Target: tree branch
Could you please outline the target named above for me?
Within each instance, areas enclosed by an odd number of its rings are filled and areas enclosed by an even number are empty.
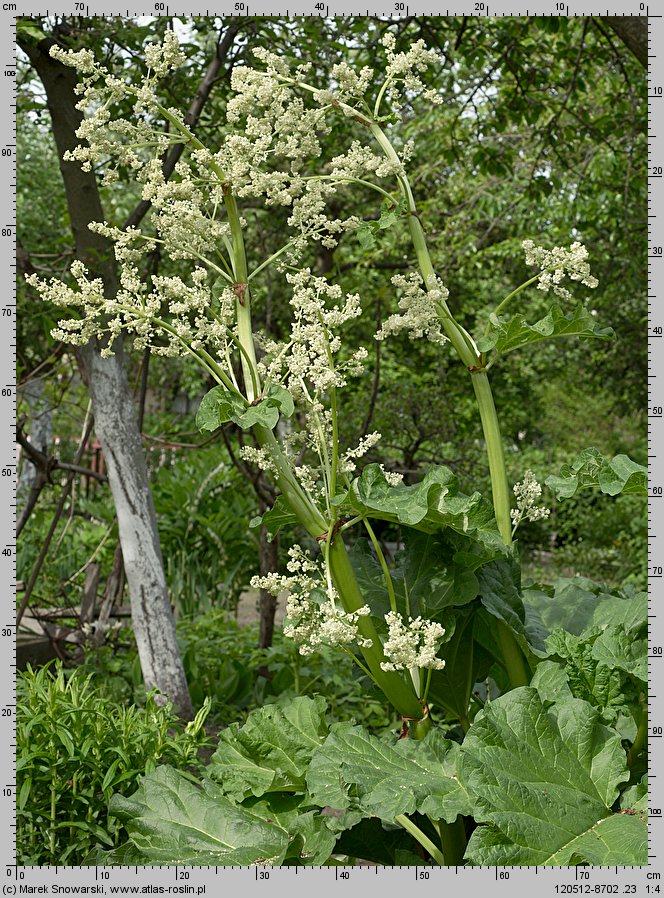
[[[215,54],[211,60],[185,116],[184,121],[191,129],[195,126],[206,102],[218,78],[219,73],[227,58],[241,26],[239,20],[231,20],[223,36],[218,43]],[[164,178],[168,180],[172,174],[184,150],[184,143],[173,144],[163,157],[162,169]],[[124,223],[124,229],[137,226],[147,213],[151,206],[149,201],[141,200]]]
[[[642,66],[647,69],[648,63],[648,28],[647,17],[641,16],[600,16],[601,21],[610,27],[623,43],[633,54]]]

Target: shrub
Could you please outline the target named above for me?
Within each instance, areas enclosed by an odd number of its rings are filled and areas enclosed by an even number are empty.
[[[54,668],[29,669],[18,677],[17,732],[17,824],[18,864],[79,864],[94,845],[115,846],[121,833],[116,821],[108,817],[106,807],[111,794],[128,794],[135,790],[141,777],[151,772],[161,763],[169,763],[185,773],[199,769],[198,751],[205,741],[203,726],[209,707],[207,702],[194,721],[183,727],[169,706],[160,706],[156,693],[148,694],[145,706],[115,704],[92,686],[92,677],[79,670],[68,673],[58,661]]]

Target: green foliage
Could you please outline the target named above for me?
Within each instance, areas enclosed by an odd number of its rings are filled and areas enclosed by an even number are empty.
[[[401,524],[428,532],[435,532],[447,526],[456,532],[474,535],[489,546],[496,546],[501,544],[491,507],[477,491],[468,497],[458,490],[456,477],[450,469],[440,466],[430,468],[420,483],[409,485],[404,484],[393,486],[388,483],[379,465],[367,465],[359,478],[354,480],[347,495],[337,497],[337,504],[343,508],[347,505],[353,513]]]
[[[297,523],[297,518],[289,508],[283,497],[279,496],[269,510],[264,515],[253,518],[250,523],[250,527],[254,528],[264,524],[268,538],[271,542],[282,528],[289,527]]]
[[[207,703],[194,721],[183,728],[169,706],[160,705],[155,695],[149,695],[144,707],[111,703],[104,694],[92,686],[91,677],[80,671],[66,672],[58,662],[53,671],[46,667],[35,671],[30,668],[18,677],[17,728],[17,840],[20,864],[79,864],[96,843],[112,847],[119,838],[119,827],[107,814],[106,805],[112,794],[132,793],[142,776],[161,763],[170,763],[184,770],[199,770],[198,751],[206,740],[202,727],[209,708]]]
[[[602,724],[597,710],[587,703],[573,698],[545,707],[535,688],[520,688],[498,699],[478,715],[463,744],[460,781],[474,798],[474,817],[480,824],[470,839],[466,856],[472,865],[535,865],[558,866],[582,863],[627,865],[647,862],[647,829],[644,812],[632,817],[613,812],[612,807],[630,776],[619,733]]]
[[[296,645],[277,629],[272,647],[264,650],[258,648],[258,625],[240,626],[226,611],[214,609],[193,618],[182,618],[177,621],[178,643],[194,706],[201,709],[207,699],[210,703],[210,720],[216,724],[226,725],[267,704],[324,690],[331,719],[342,720],[352,716],[371,730],[380,732],[395,725],[395,717],[389,710],[381,693],[367,691],[367,684],[359,678],[352,659],[329,648],[306,658],[299,654]],[[145,692],[137,652],[132,646],[105,645],[87,655],[83,670],[110,705],[145,701]]]
[[[287,389],[271,383],[265,396],[248,405],[242,396],[220,386],[214,388],[204,396],[196,416],[196,424],[200,431],[214,431],[223,424],[232,421],[243,429],[249,429],[257,424],[272,430],[276,425],[280,416],[290,417],[294,411],[293,399]]]
[[[257,566],[257,544],[248,530],[248,525],[255,512],[256,501],[250,487],[223,452],[216,446],[190,452],[178,457],[172,466],[158,469],[152,487],[159,524],[160,539],[170,593],[181,615],[188,617],[217,608],[234,609]]]
[[[325,718],[326,702],[321,696],[296,698],[283,705],[269,705],[252,712],[243,726],[233,724],[221,734],[219,744],[208,769],[208,774],[222,784],[223,792],[239,802],[249,795],[260,797],[269,792],[304,791],[306,773],[315,750],[321,745],[327,733]]]
[[[567,697],[545,704],[535,688],[520,688],[491,703],[477,716],[462,745],[446,740],[434,728],[421,740],[381,740],[346,722],[327,728],[324,700],[303,697],[277,707],[253,711],[244,726],[231,728],[224,736],[199,790],[173,769],[161,768],[146,778],[132,799],[114,798],[109,810],[121,818],[130,837],[121,854],[96,850],[93,863],[118,863],[129,855],[139,863],[251,864],[325,864],[333,853],[350,849],[353,829],[364,832],[367,823],[376,818],[393,825],[418,812],[453,824],[459,815],[472,816],[478,824],[465,852],[468,864],[564,865],[581,863],[623,865],[646,863],[647,835],[642,788],[623,790],[630,777],[620,734],[600,721],[598,711],[583,700]],[[356,839],[356,857],[371,856],[376,848]],[[635,806],[635,815],[613,811],[617,800],[622,808]]]
[[[460,757],[460,746],[444,739],[437,730],[432,730],[420,741],[404,739],[386,743],[368,734],[363,728],[344,723],[333,726],[319,751],[315,754],[306,777],[309,794],[319,806],[329,805],[343,809],[349,808],[365,817],[377,816],[386,823],[394,823],[399,815],[417,812],[452,823],[459,814],[472,814],[472,804],[464,787],[459,782],[457,774]]]
[[[558,499],[571,497],[580,489],[598,489],[603,493],[613,496],[623,493],[647,496],[647,468],[635,462],[626,455],[618,455],[610,460],[605,459],[601,452],[593,447],[580,452],[572,463],[562,467],[559,475],[553,475],[547,478],[546,484],[556,495]]]
[[[589,311],[581,304],[571,313],[567,315],[559,305],[553,305],[545,317],[530,326],[523,315],[517,315],[508,320],[495,315],[490,316],[490,333],[477,341],[478,348],[482,353],[494,350],[501,355],[530,344],[559,337],[597,338],[608,339],[614,335],[612,328],[599,326]]]
[[[646,651],[644,596],[627,587],[615,592],[580,577],[522,589],[518,557],[503,547],[486,494],[476,411],[449,359],[401,340],[374,351],[372,387],[359,386],[339,426],[354,437],[377,421],[389,438],[382,461],[407,474],[404,486],[390,486],[378,464],[369,465],[344,494],[329,497],[341,518],[369,517],[390,523],[405,546],[392,565],[391,597],[402,614],[436,619],[445,626],[445,669],[432,675],[427,697],[435,715],[443,711],[450,741],[435,728],[421,741],[380,737],[346,721],[328,726],[323,698],[308,698],[314,687],[325,689],[337,719],[355,711],[364,723],[389,722],[382,708],[331,652],[303,660],[281,640],[263,657],[249,647],[250,635],[213,617],[194,620],[195,612],[233,604],[257,559],[246,527],[255,509],[216,461],[160,475],[164,548],[172,593],[188,620],[180,625],[185,664],[196,702],[212,694],[218,714],[227,719],[262,704],[222,734],[216,754],[199,788],[182,772],[165,766],[148,774],[133,797],[114,796],[110,810],[126,827],[130,841],[120,846],[109,822],[96,833],[103,847],[89,856],[97,863],[322,864],[334,853],[375,858],[381,863],[419,863],[411,834],[382,831],[382,823],[419,829],[421,846],[443,834],[448,823],[473,830],[464,861],[470,864],[642,864],[646,857],[644,758]],[[449,56],[430,82],[446,94],[443,106],[389,124],[397,149],[415,133],[413,182],[419,199],[408,215],[426,223],[434,265],[445,271],[454,316],[476,334],[480,350],[501,355],[531,343],[542,343],[532,358],[518,353],[510,370],[496,366],[498,404],[514,470],[520,475],[528,452],[552,445],[568,448],[577,431],[565,405],[573,384],[578,407],[606,409],[584,425],[600,450],[587,450],[546,481],[558,499],[572,499],[570,510],[554,508],[557,539],[578,546],[575,569],[587,572],[591,544],[606,560],[609,541],[624,540],[617,552],[642,558],[645,469],[596,437],[643,402],[645,355],[643,343],[646,158],[645,79],[632,60],[619,55],[591,18],[497,18],[415,17],[399,27],[399,45],[420,36]],[[309,264],[365,296],[370,324],[358,323],[359,342],[369,342],[392,300],[379,269],[407,266],[403,208],[366,199],[362,185],[338,186],[334,215],[366,208],[366,219],[335,252],[313,254]],[[572,223],[598,259],[604,287],[593,308],[548,308],[534,290],[527,313],[501,319],[492,312],[511,285],[523,281],[520,239],[543,232],[550,243],[570,240]],[[248,46],[269,44],[319,61],[311,81],[325,84],[330,62],[341,57],[372,66],[382,21],[284,22],[245,18],[238,55]],[[272,429],[295,410],[289,392],[274,384],[253,403],[220,386],[206,394],[196,420],[202,430],[213,432],[226,422]],[[350,554],[380,635],[389,605],[384,572],[366,543],[358,543]],[[286,211],[272,205],[268,211],[249,208],[248,253],[266,258],[281,241]],[[269,334],[284,337],[285,289],[263,279],[255,279],[256,309],[264,305]],[[513,689],[505,633],[534,673],[531,687]],[[296,521],[283,499],[262,517],[271,537]],[[609,511],[574,502],[584,486],[621,498]],[[222,94],[200,124],[213,149],[227,96]],[[192,24],[187,75],[197,74],[204,26]],[[330,134],[326,151],[352,140],[353,121],[346,119]],[[85,46],[101,39],[119,52],[103,26],[83,31]],[[566,460],[542,449],[542,471]],[[173,79],[172,91],[192,95],[190,79]],[[139,48],[148,25],[120,40]],[[601,338],[580,349],[579,340],[543,342],[562,336]],[[23,40],[33,41],[39,20],[23,28]],[[471,495],[459,491],[457,474],[471,482]],[[618,338],[610,345],[611,330],[594,322],[612,321]],[[271,680],[255,674],[267,657]],[[30,239],[38,245],[39,223],[31,222]],[[221,499],[214,477],[225,475]],[[423,814],[439,822],[436,834]]]
[[[115,797],[109,810],[122,821],[130,833],[132,842],[131,854],[141,858],[141,864],[186,865],[226,865],[279,864],[285,856],[289,838],[287,830],[274,821],[269,822],[247,808],[235,805],[225,798],[221,789],[208,782],[200,788],[179,772],[164,766],[144,781],[132,798]],[[86,863],[105,863],[104,855],[98,852]],[[118,861],[111,853],[110,863],[126,863],[126,854],[122,852]]]
[[[80,606],[80,590],[84,582],[86,565],[93,555],[104,571],[111,571],[115,541],[108,537],[114,533],[114,517],[109,495],[97,495],[93,492],[89,498],[75,493],[71,501],[66,505],[67,512],[61,519],[45,566],[40,577],[37,594],[41,605]],[[29,580],[53,519],[54,507],[59,495],[56,487],[47,487],[31,517],[29,526],[24,529],[17,544],[17,578],[25,581]]]

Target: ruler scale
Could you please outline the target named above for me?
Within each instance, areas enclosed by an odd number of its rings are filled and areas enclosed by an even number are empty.
[[[5,426],[0,429],[0,502],[6,510],[0,521],[0,570],[7,597],[0,615],[0,818],[0,876],[3,894],[216,895],[222,890],[241,889],[254,895],[276,890],[295,896],[308,894],[313,887],[328,894],[345,886],[354,893],[373,888],[390,895],[415,887],[428,895],[440,895],[441,888],[464,888],[474,895],[482,889],[498,896],[530,895],[536,890],[544,895],[613,895],[664,896],[664,687],[664,614],[657,608],[664,591],[664,557],[657,548],[664,545],[664,219],[664,114],[664,17],[651,13],[645,2],[630,2],[589,9],[561,2],[528,2],[525,7],[501,2],[461,2],[453,9],[432,9],[411,0],[365,11],[367,16],[446,15],[512,16],[531,15],[648,15],[650,60],[648,85],[649,107],[648,325],[650,486],[649,491],[649,664],[651,692],[649,702],[649,865],[642,867],[466,867],[462,868],[366,867],[58,867],[24,868],[16,866],[15,823],[15,704],[16,700],[15,613],[10,601],[16,578],[15,524],[16,452],[12,423],[16,415],[15,374],[11,363],[16,349],[16,294],[7,289],[0,299],[0,409]],[[5,186],[4,225],[0,226],[0,259],[13,288],[15,269],[16,199],[16,70],[15,17],[23,15],[145,16],[166,15],[203,16],[238,13],[244,15],[327,16],[359,14],[347,0],[330,5],[312,0],[279,8],[269,0],[251,0],[212,10],[197,7],[189,0],[174,4],[149,0],[141,10],[116,7],[112,0],[85,3],[68,0],[52,10],[30,0],[0,3],[0,44],[2,51],[0,98],[6,111],[0,122],[0,175]]]

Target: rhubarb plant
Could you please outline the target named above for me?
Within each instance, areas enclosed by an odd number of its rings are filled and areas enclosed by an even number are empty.
[[[306,655],[327,644],[351,655],[371,686],[378,687],[404,720],[400,733],[382,740],[349,722],[327,726],[323,698],[303,697],[260,709],[224,732],[205,779],[199,784],[165,766],[144,779],[135,795],[114,797],[109,810],[124,823],[129,841],[112,852],[97,851],[90,862],[146,864],[324,864],[335,858],[359,857],[387,864],[639,864],[645,862],[645,622],[642,595],[609,593],[586,581],[523,590],[514,536],[521,523],[547,518],[546,498],[530,471],[510,486],[489,371],[512,351],[561,337],[607,340],[613,335],[571,291],[597,287],[583,244],[546,249],[524,239],[525,261],[536,273],[497,304],[482,333],[472,336],[454,316],[454,302],[432,260],[407,168],[412,147],[399,141],[398,120],[403,103],[441,103],[443,98],[422,79],[439,58],[420,40],[402,52],[389,28],[382,39],[383,71],[335,64],[325,90],[312,81],[312,67],[257,48],[257,67],[235,67],[224,127],[215,146],[204,146],[181,115],[161,101],[160,82],[185,60],[174,33],[146,49],[147,78],[139,85],[109,72],[88,50],[50,52],[80,72],[81,144],[66,156],[86,168],[99,166],[108,185],[129,171],[152,207],[150,224],[141,230],[100,222],[93,229],[114,241],[122,288],[111,298],[78,260],[71,265],[69,281],[28,279],[46,300],[68,311],[53,336],[76,346],[97,338],[108,356],[119,333],[132,335],[134,348],[195,359],[215,385],[202,401],[196,424],[209,433],[230,425],[247,433],[242,455],[272,479],[279,497],[261,519],[271,537],[287,525],[310,537],[290,549],[287,570],[257,577],[252,585],[288,596],[285,631]],[[387,228],[403,228],[410,236],[414,268],[391,279],[399,303],[373,336],[382,341],[402,332],[454,354],[468,373],[490,476],[491,496],[464,491],[450,468],[435,466],[416,484],[363,459],[382,436],[370,432],[354,446],[339,443],[345,386],[363,373],[368,350],[350,339],[350,324],[363,314],[363,296],[346,293],[333,277],[316,276],[307,261],[315,244],[331,250],[353,234],[368,249]],[[559,500],[589,486],[611,494],[645,491],[645,469],[621,455],[610,461],[591,448],[547,483]],[[261,334],[252,314],[268,267],[289,292],[290,331],[280,343]],[[289,232],[281,248],[257,262],[242,204],[287,208]],[[351,184],[376,194],[376,217],[367,224],[362,208],[344,219],[334,212],[334,193]],[[548,314],[533,321],[520,304],[528,289],[555,295]],[[376,520],[399,525],[403,549],[390,559],[376,534]],[[356,133],[345,151],[329,159],[325,140],[345,118]],[[140,260],[158,248],[180,274],[144,277]],[[163,176],[161,155],[174,142],[186,147],[170,181]],[[564,613],[586,616],[575,633]],[[581,591],[585,613],[567,599]]]

